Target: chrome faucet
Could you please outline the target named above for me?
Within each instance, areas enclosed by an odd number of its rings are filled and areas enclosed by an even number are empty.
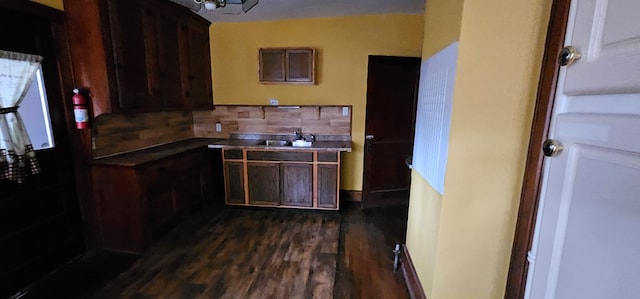
[[[295,140],[302,140],[303,138],[300,132],[298,131],[300,130],[295,130],[297,131],[294,131],[295,136]]]

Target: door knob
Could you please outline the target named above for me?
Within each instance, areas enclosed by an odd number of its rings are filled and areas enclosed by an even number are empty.
[[[548,139],[544,141],[542,148],[543,152],[546,157],[553,157],[559,154],[564,148],[562,145],[555,140],[551,139]]]
[[[365,138],[365,147],[366,151],[371,152],[372,152],[373,148],[373,143],[374,135],[366,135]]]
[[[577,60],[581,58],[581,53],[574,47],[570,45],[569,46],[565,46],[560,52],[558,59],[560,65],[563,66],[567,66],[572,64]]]

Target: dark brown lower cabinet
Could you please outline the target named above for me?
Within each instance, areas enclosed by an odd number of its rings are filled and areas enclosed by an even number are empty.
[[[225,189],[226,202],[234,204],[245,204],[244,176],[244,162],[228,162],[226,161],[223,163],[224,167]]]
[[[248,162],[247,167],[248,181],[247,181],[249,192],[249,203],[253,205],[278,205],[279,203],[280,192],[279,185],[280,178],[279,177],[279,168],[277,163]]]
[[[94,164],[91,171],[94,191],[94,210],[97,226],[97,242],[99,247],[134,252],[139,252],[146,248],[156,238],[164,233],[182,218],[208,201],[212,201],[209,181],[211,180],[211,168],[207,163],[207,150],[203,148],[177,154],[157,160],[140,164]]]
[[[338,165],[320,164],[318,167],[318,176],[317,180],[318,184],[318,207],[325,208],[336,208],[338,201],[338,179],[339,169]]]
[[[308,164],[280,163],[281,185],[281,205],[305,207],[313,207],[313,164]]]
[[[267,206],[320,209],[338,209],[339,171],[339,152],[322,152],[282,150],[241,150],[223,150],[225,178],[226,203],[232,205]]]

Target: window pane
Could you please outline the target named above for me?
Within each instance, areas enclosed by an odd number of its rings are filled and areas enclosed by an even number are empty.
[[[35,150],[53,148],[54,143],[51,125],[45,88],[41,68],[37,73],[27,93],[18,110],[23,120],[26,129]]]

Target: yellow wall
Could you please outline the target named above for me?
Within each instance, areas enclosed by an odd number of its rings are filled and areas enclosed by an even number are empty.
[[[40,3],[57,9],[62,10],[63,10],[63,0],[31,0],[31,1]]]
[[[367,67],[368,55],[420,56],[422,44],[422,25],[423,19],[421,15],[371,15],[346,17],[306,19],[242,23],[214,23],[211,27],[212,68],[215,104],[247,104],[268,105],[270,96],[277,99],[280,105],[353,105],[352,122],[353,153],[344,154],[341,189],[354,190],[362,190],[363,155]],[[263,85],[258,83],[257,70],[258,72],[257,53],[259,47],[313,47],[317,49],[318,56],[317,65],[317,85]]]
[[[448,14],[455,16],[461,15],[458,64],[454,92],[451,130],[444,193],[442,198],[414,171],[407,234],[407,245],[424,288],[430,298],[503,298],[529,136],[529,132],[551,0],[483,1],[464,1],[463,5],[451,4],[446,0],[428,0],[425,18],[424,59],[447,45],[447,39],[456,36],[450,29],[444,29],[447,18],[430,19],[433,15]]]
[[[410,193],[410,202],[408,219],[406,244],[427,297],[431,298],[433,287],[436,256],[442,199],[441,195],[414,169],[412,173],[412,183]],[[459,39],[462,16],[463,0],[428,0],[426,4],[424,20],[424,33],[422,53],[422,60],[427,59],[453,42]]]

